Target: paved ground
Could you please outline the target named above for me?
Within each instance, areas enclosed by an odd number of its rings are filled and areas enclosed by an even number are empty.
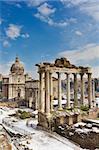
[[[17,143],[18,142],[22,145],[24,145],[28,147],[32,150],[61,150],[59,149],[66,150],[81,150],[81,148],[80,148],[71,142],[69,140],[58,135],[53,135],[41,130],[37,130],[36,128],[37,120],[33,120],[31,123],[32,125],[32,129],[31,127],[27,127],[26,124],[26,120],[18,120],[18,122],[13,123],[13,128],[9,127],[11,126],[8,127],[4,126],[8,129],[12,131],[10,132],[15,132],[17,128],[17,132],[21,133],[21,131],[23,135],[23,131],[25,131],[31,134],[31,138],[30,140],[28,139],[29,140],[24,139],[24,138],[18,141],[17,139]],[[15,111],[13,110],[9,110],[9,108],[6,112],[6,109],[2,111],[4,112],[0,114],[0,116],[2,119],[8,116],[8,114],[11,114]],[[21,150],[21,148],[19,149]],[[8,120],[7,121],[8,123]]]

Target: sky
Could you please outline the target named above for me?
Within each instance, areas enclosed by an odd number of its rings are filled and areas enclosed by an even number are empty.
[[[37,78],[37,69],[35,64],[45,61],[51,62],[58,58],[65,57],[69,60],[74,64],[78,66],[88,66],[92,67],[93,71],[93,77],[99,77],[99,0],[0,0],[0,73],[5,74],[9,74],[9,72],[11,65],[14,61],[16,56],[18,56],[24,65],[26,72],[32,74],[33,78]]]

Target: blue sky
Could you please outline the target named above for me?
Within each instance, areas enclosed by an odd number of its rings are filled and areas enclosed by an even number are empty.
[[[9,69],[17,54],[21,60],[24,64],[25,68],[27,72],[31,72],[34,77],[36,76],[36,69],[35,64],[44,61],[52,61],[58,57],[66,57],[73,63],[76,65],[92,66],[93,70],[93,74],[95,77],[99,77],[99,0],[55,0],[14,0],[1,0],[0,3],[0,72],[5,74],[9,74]]]

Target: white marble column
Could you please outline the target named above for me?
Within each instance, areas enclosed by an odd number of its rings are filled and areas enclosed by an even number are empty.
[[[92,82],[91,73],[88,73],[88,98],[89,108],[92,108]]]
[[[78,92],[77,79],[77,74],[75,72],[74,77],[74,107],[78,107],[78,95],[77,97]]]
[[[62,102],[61,89],[61,73],[58,72],[58,109],[61,110],[62,110]]]
[[[80,74],[81,78],[81,104],[84,105],[85,96],[84,95],[84,76],[83,78],[84,74],[82,73]]]
[[[49,75],[50,83],[50,107],[51,111],[55,110],[53,108],[53,79],[51,71]]]
[[[45,111],[46,115],[50,115],[50,94],[49,81],[49,71],[46,71],[45,74]]]
[[[43,94],[44,90],[43,87],[44,89],[43,84],[44,86],[43,81],[44,83],[43,78],[43,73],[41,72],[39,73],[40,79],[40,94],[39,101],[40,99],[39,104],[39,110],[42,112],[44,112],[45,106],[44,93]]]
[[[67,83],[66,87],[67,87],[66,89],[66,93],[67,97],[66,95],[67,99],[67,102],[66,107],[69,108],[70,108],[70,74],[66,74],[67,76]]]

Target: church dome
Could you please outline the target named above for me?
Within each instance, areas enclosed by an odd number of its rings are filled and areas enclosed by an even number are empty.
[[[18,74],[19,75],[24,74],[24,67],[23,66],[20,62],[19,58],[17,57],[16,57],[14,65],[13,63],[10,70],[12,72],[10,73]]]

